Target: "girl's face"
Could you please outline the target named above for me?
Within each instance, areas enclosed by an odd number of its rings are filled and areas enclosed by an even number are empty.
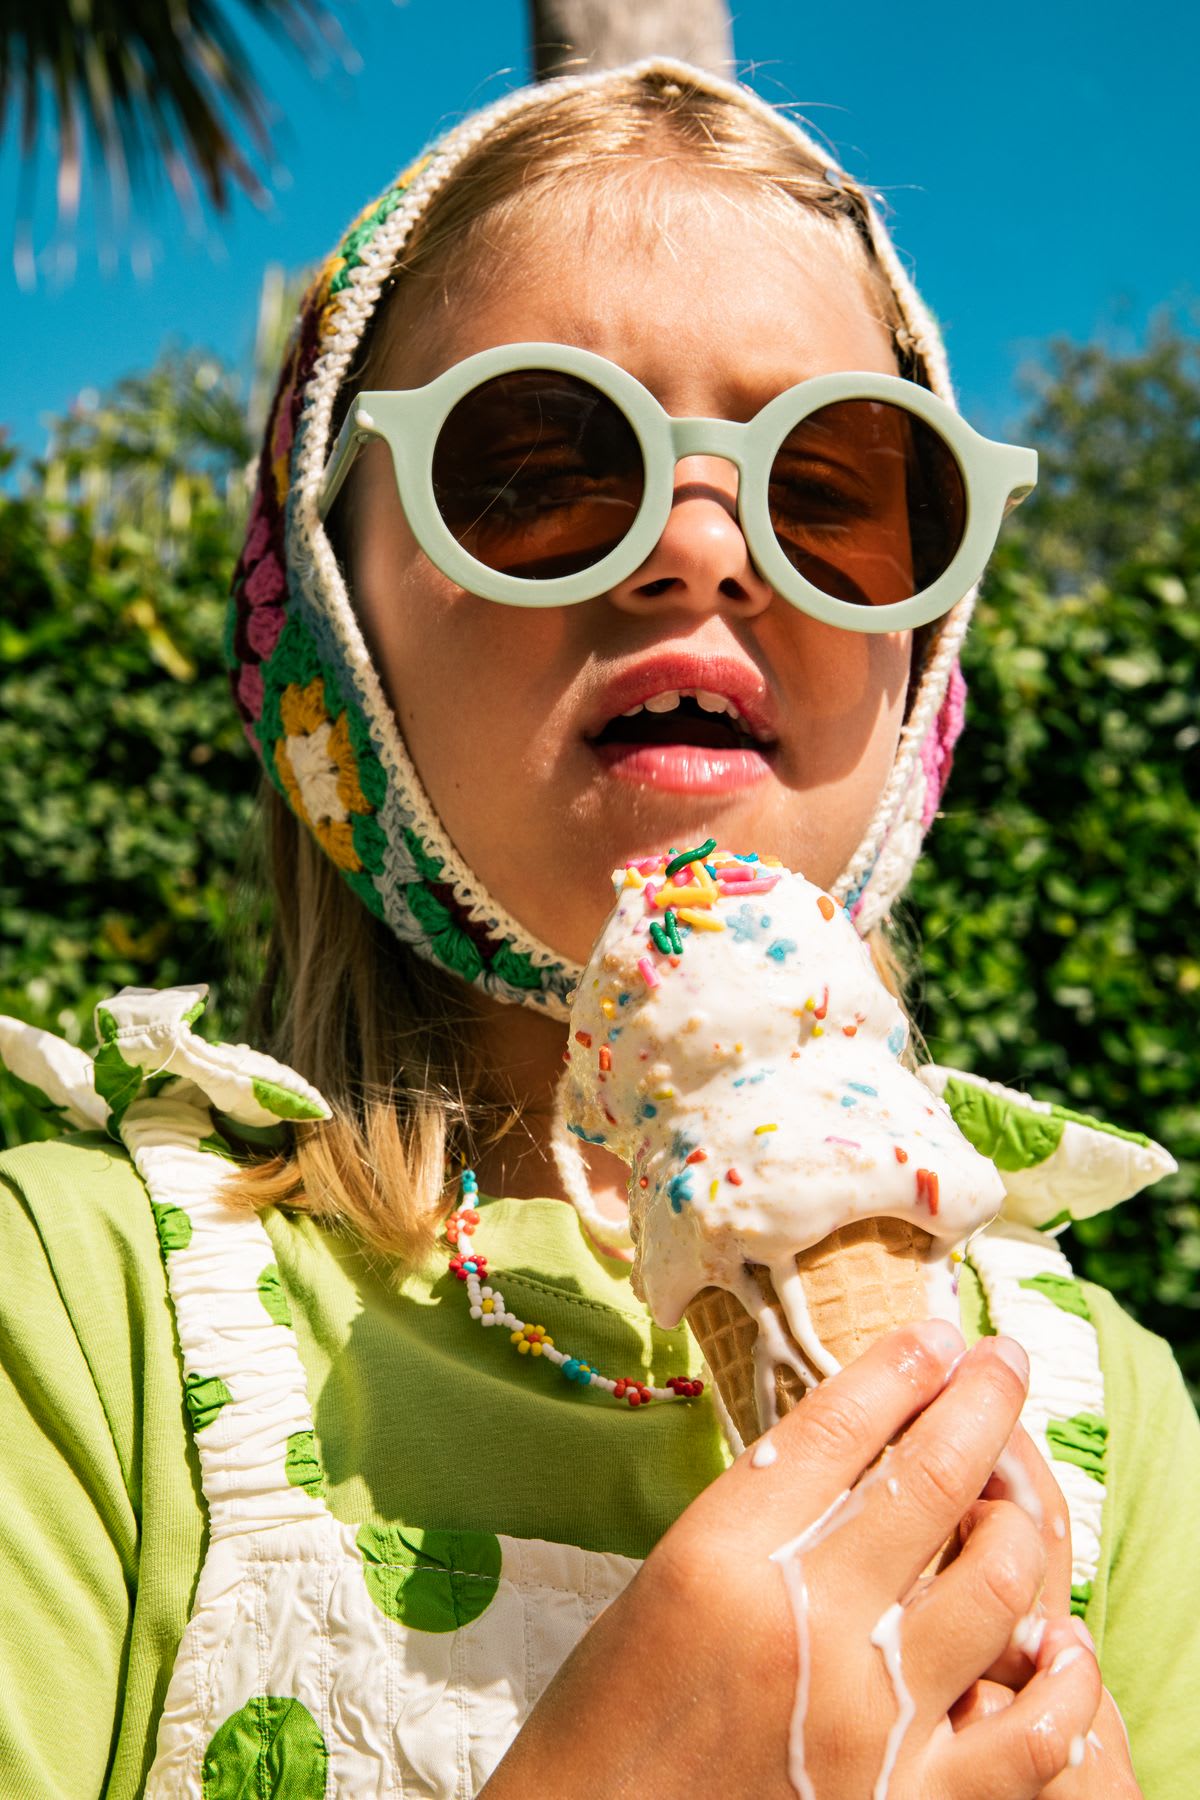
[[[483,884],[526,928],[561,953],[584,961],[610,903],[609,871],[630,858],[715,837],[725,847],[771,853],[824,886],[833,882],[858,844],[892,766],[904,714],[912,634],[864,635],[819,624],[780,598],[752,566],[736,515],[737,470],[718,458],[691,456],[676,466],[673,513],[651,557],[619,586],[583,604],[539,610],[498,605],[459,589],[426,560],[408,531],[385,446],[370,445],[354,488],[349,576],[357,610],[417,770],[450,837]],[[421,386],[465,356],[506,341],[547,340],[598,351],[635,375],[671,414],[748,420],[779,391],[807,377],[845,369],[897,373],[888,331],[875,315],[857,270],[801,210],[784,231],[710,185],[655,182],[651,202],[665,229],[603,234],[565,208],[558,222],[537,231],[534,257],[497,246],[489,277],[466,292],[445,276],[440,311],[424,305],[416,332],[400,329],[373,386]],[[681,690],[733,702],[742,722],[692,703],[661,712]]]

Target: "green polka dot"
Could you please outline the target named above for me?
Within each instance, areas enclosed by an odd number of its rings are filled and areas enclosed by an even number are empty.
[[[1153,1147],[1154,1140],[1142,1133],[1110,1124],[1091,1115],[1072,1110],[1057,1104],[1051,1104],[1053,1117],[1147,1148]]]
[[[268,1315],[276,1325],[291,1327],[292,1317],[277,1265],[269,1263],[259,1274],[257,1285],[259,1296]]]
[[[252,1087],[255,1098],[263,1108],[281,1118],[290,1119],[311,1119],[322,1118],[326,1115],[322,1106],[275,1083],[261,1078],[252,1078]]]
[[[389,1617],[406,1626],[428,1632],[449,1632],[468,1624],[483,1613],[496,1594],[502,1563],[499,1539],[491,1533],[426,1530],[399,1525],[378,1526],[367,1524],[360,1528],[356,1541],[363,1558],[366,1583],[371,1599]]]
[[[1071,1588],[1070,1610],[1073,1615],[1083,1617],[1091,1600],[1093,1584],[1090,1580],[1083,1583],[1073,1584]]]
[[[97,1025],[101,1042],[94,1059],[94,1086],[97,1093],[109,1106],[112,1127],[116,1126],[141,1087],[143,1077],[141,1069],[129,1064],[121,1054],[117,1044],[118,1025],[114,1016],[102,1006],[97,1011]]]
[[[228,1161],[239,1162],[239,1158],[223,1135],[215,1131],[199,1140],[199,1148],[208,1153],[219,1156]]]
[[[943,1098],[961,1132],[980,1153],[990,1158],[999,1170],[1012,1172],[1044,1163],[1057,1148],[1063,1136],[1066,1121],[1051,1114],[1042,1113],[964,1080],[952,1078],[946,1082]]]
[[[1046,1427],[1046,1436],[1053,1459],[1079,1466],[1090,1477],[1100,1483],[1104,1482],[1107,1426],[1103,1419],[1093,1414],[1079,1413],[1066,1420],[1050,1420]]]
[[[285,1474],[290,1485],[301,1487],[314,1499],[320,1499],[324,1494],[325,1490],[323,1469],[316,1446],[314,1433],[309,1430],[291,1434],[288,1439],[285,1460]]]
[[[1039,1292],[1063,1311],[1090,1321],[1091,1315],[1087,1300],[1079,1283],[1073,1277],[1047,1272],[1019,1280],[1018,1284],[1020,1288]]]
[[[252,1698],[220,1726],[208,1744],[202,1764],[202,1800],[325,1800],[328,1754],[323,1736],[309,1710],[296,1698],[263,1695]]]
[[[186,1211],[168,1203],[152,1202],[155,1224],[161,1247],[164,1255],[176,1250],[186,1249],[190,1243],[192,1235],[192,1222]]]
[[[213,1423],[222,1409],[233,1397],[225,1383],[217,1376],[206,1377],[193,1373],[185,1377],[184,1398],[194,1432],[199,1432]]]

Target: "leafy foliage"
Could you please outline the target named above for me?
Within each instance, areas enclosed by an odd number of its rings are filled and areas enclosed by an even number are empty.
[[[993,563],[964,658],[972,705],[942,817],[909,898],[922,943],[922,1021],[934,1056],[1157,1136],[1180,1161],[1180,1172],[1117,1210],[1074,1228],[1064,1246],[1081,1273],[1113,1290],[1137,1317],[1172,1340],[1194,1387],[1200,1389],[1197,1273],[1200,1263],[1200,945],[1197,938],[1200,844],[1200,521],[1193,496],[1200,434],[1200,344],[1166,331],[1136,357],[1115,360],[1096,348],[1053,347],[1041,399],[1025,429],[1041,455],[1044,485],[1011,523]]]
[[[165,985],[211,970],[228,989],[232,971],[221,946],[237,893],[231,880],[253,805],[254,765],[228,698],[220,659],[225,603],[237,535],[237,500],[250,447],[233,382],[212,363],[190,356],[122,385],[102,408],[64,421],[51,454],[20,497],[0,497],[0,770],[0,1009],[90,1044],[92,1006],[124,984]],[[42,1134],[36,1115],[0,1083],[0,1130],[10,1139]]]
[[[971,635],[966,667],[973,704],[949,794],[907,911],[922,941],[919,1012],[933,1055],[1158,1136],[1181,1161],[1179,1176],[1075,1231],[1068,1249],[1082,1273],[1111,1287],[1141,1320],[1171,1338],[1194,1385],[1200,1387],[1196,1272],[1200,1265],[1200,955],[1196,935],[1200,826],[1196,747],[1200,742],[1200,525],[1193,496],[1200,421],[1200,350],[1186,335],[1162,331],[1135,357],[1054,345],[1023,439],[1040,447],[1044,482],[1006,528]],[[30,470],[24,496],[0,500],[0,769],[0,1008],[88,1042],[93,1002],[126,983],[165,985],[204,973],[218,988],[216,1028],[236,1031],[261,923],[259,905],[234,881],[256,773],[227,696],[219,645],[249,442],[232,379],[199,358],[180,358],[123,387],[93,414],[65,422],[48,465]],[[6,1083],[0,1098],[0,1129],[12,1139],[41,1130],[26,1102]]]

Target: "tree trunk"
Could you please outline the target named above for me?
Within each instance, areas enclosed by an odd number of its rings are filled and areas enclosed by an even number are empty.
[[[535,79],[612,67],[657,53],[674,56],[719,74],[733,77],[732,25],[727,0],[528,0]]]

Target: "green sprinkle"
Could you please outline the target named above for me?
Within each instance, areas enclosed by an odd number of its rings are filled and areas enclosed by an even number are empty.
[[[649,926],[649,933],[656,948],[663,954],[670,954],[672,950],[671,942],[665,930],[656,922],[652,921]]]
[[[666,864],[665,877],[670,879],[693,861],[701,860],[716,849],[716,839],[711,837],[702,844],[679,854]]]
[[[683,945],[679,935],[677,918],[673,909],[667,908],[664,915],[664,922],[666,933],[670,941],[671,950],[676,954],[682,954]]]

